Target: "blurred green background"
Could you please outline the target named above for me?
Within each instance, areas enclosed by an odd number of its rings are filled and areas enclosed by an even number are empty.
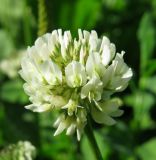
[[[24,109],[24,105],[29,104],[28,98],[24,92],[22,87],[23,83],[18,74],[20,66],[20,59],[28,45],[32,45],[37,37],[37,32],[40,36],[45,31],[51,32],[54,29],[62,28],[64,30],[71,30],[72,34],[76,36],[78,28],[89,30],[96,30],[99,36],[107,35],[112,42],[116,44],[119,53],[122,49],[126,51],[125,60],[130,67],[132,67],[134,74],[129,86],[123,93],[117,94],[124,101],[124,105],[122,108],[125,112],[123,116],[118,118],[118,122],[115,126],[109,127],[94,124],[96,138],[103,156],[104,160],[156,160],[156,68],[156,0],[66,0],[0,0],[0,153],[8,144],[16,143],[21,140],[26,140],[31,142],[37,149],[37,155],[36,160],[96,160],[87,139],[84,135],[79,144],[75,137],[67,137],[65,133],[53,138],[54,129],[52,125],[55,117],[54,113],[48,113],[38,114]]]

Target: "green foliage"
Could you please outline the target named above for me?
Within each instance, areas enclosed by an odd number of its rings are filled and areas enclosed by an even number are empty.
[[[90,30],[95,29],[99,35],[107,34],[111,40],[117,44],[117,51],[120,52],[121,48],[127,52],[125,55],[126,63],[130,65],[134,72],[134,76],[129,88],[120,96],[124,103],[123,110],[125,110],[124,115],[120,118],[115,126],[109,127],[93,124],[95,131],[95,135],[104,160],[156,160],[155,150],[156,146],[156,120],[155,116],[156,112],[156,47],[155,39],[156,33],[156,0],[133,0],[129,1],[123,0],[78,0],[74,1],[70,0],[55,0],[51,1],[45,0],[34,1],[28,0],[0,0],[0,61],[8,57],[15,57],[14,51],[24,48],[32,44],[36,37],[39,28],[39,35],[44,34],[48,28],[49,33],[54,29],[61,28],[71,30],[75,34],[78,28]],[[36,160],[80,160],[95,160],[90,144],[85,135],[78,144],[75,137],[68,137],[63,134],[53,138],[54,129],[52,125],[57,114],[50,112],[42,114],[38,114],[27,111],[24,107],[29,101],[23,90],[23,83],[18,76],[12,79],[7,78],[4,74],[0,73],[0,153],[0,160],[4,160],[1,153],[3,152],[3,157],[7,160],[11,160],[4,155],[4,152],[9,144],[15,143],[21,140],[28,140],[37,146],[37,155]]]
[[[0,46],[0,52],[1,50],[0,58],[3,58],[8,56],[11,55],[11,54],[15,48],[12,40],[9,34],[6,30],[2,30],[1,28],[0,33],[0,43],[1,41]]]
[[[154,138],[150,140],[139,147],[137,148],[137,152],[141,159],[144,160],[148,160],[146,159],[151,160],[155,160],[156,156],[156,152],[155,152],[154,148],[156,148],[156,138]]]
[[[2,100],[12,103],[14,103],[18,102],[24,104],[28,101],[28,99],[26,95],[24,94],[23,89],[23,83],[22,81],[17,79],[18,80],[14,80],[4,83],[4,85],[2,86],[0,95]]]
[[[120,11],[124,10],[127,5],[127,1],[123,0],[110,0],[112,1],[108,0],[103,0],[104,5],[105,5],[109,8],[116,11]]]
[[[126,96],[125,99],[126,104],[127,104],[133,107],[134,117],[134,118],[132,122],[133,124],[131,125],[138,125],[133,127],[138,127],[144,129],[149,127],[153,125],[152,121],[150,117],[150,110],[154,104],[155,100],[153,96],[148,93],[139,91],[136,92],[131,95]]]
[[[149,60],[152,56],[155,44],[155,28],[153,24],[153,22],[152,15],[148,12],[144,14],[141,19],[139,28],[138,33],[138,38],[140,42],[140,48],[141,54],[140,61],[141,71],[145,69]]]
[[[73,20],[73,26],[76,28],[93,28],[95,25],[97,21],[101,15],[100,10],[101,12],[101,5],[100,1],[94,0],[78,0],[76,4],[75,5],[75,12]],[[83,11],[82,8],[85,8]],[[89,14],[92,13],[91,15]]]

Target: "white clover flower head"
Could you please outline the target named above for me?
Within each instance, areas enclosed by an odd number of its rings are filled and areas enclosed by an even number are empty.
[[[3,160],[9,160],[11,159],[26,160],[24,159],[28,160],[32,160],[36,157],[37,151],[36,153],[36,148],[28,141],[19,141],[19,142],[15,144],[11,144],[2,150],[0,152],[0,159]]]
[[[57,110],[61,113],[54,124],[57,129],[54,135],[58,135],[65,130],[67,135],[72,135],[76,130],[78,141],[80,139],[87,121],[87,114],[91,114],[91,115],[95,122],[110,125],[115,123],[114,117],[120,116],[123,112],[119,108],[122,102],[118,99],[111,99],[111,95],[116,92],[122,92],[128,85],[128,83],[133,74],[131,68],[128,67],[123,58],[124,52],[116,53],[116,46],[106,37],[98,38],[96,31],[90,31],[92,32],[78,30],[78,38],[73,38],[70,33],[70,31],[65,31],[63,34],[61,29],[55,30],[51,33],[46,34],[38,38],[33,46],[28,48],[27,55],[22,59],[21,66],[20,75],[26,82],[24,85],[24,90],[29,96],[32,104],[25,107],[35,112],[42,112],[50,110]]]

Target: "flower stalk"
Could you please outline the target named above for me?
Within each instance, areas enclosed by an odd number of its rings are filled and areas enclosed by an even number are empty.
[[[48,24],[47,19],[47,15],[45,3],[45,0],[38,0],[38,36],[41,36],[46,33]]]
[[[91,147],[94,153],[97,160],[103,160],[102,155],[99,148],[94,135],[92,125],[90,119],[90,118],[88,115],[87,124],[85,128],[85,132],[90,144],[91,144]]]

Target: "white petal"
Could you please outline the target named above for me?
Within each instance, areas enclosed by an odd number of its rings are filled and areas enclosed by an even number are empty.
[[[86,65],[86,69],[87,73],[89,76],[90,77],[91,77],[96,74],[99,74],[97,75],[102,76],[105,70],[105,68],[102,64],[101,62],[101,58],[98,52],[91,52],[87,60]]]
[[[100,51],[102,51],[104,46],[107,45],[109,46],[110,44],[110,40],[107,38],[109,37],[103,36],[101,46]]]
[[[70,31],[65,31],[64,34],[64,40],[65,48],[67,48],[69,44],[70,41],[71,43],[72,37]]]
[[[102,81],[103,81],[103,87],[107,87],[107,85],[111,79],[113,74],[113,67],[111,64],[106,70],[104,73]]]
[[[87,79],[87,76],[86,75],[84,66],[80,63],[76,61],[73,61],[67,65],[65,69],[65,75],[68,86],[73,87],[77,87],[82,86],[86,83]]]
[[[65,122],[61,122],[58,127],[54,134],[54,136],[56,136],[63,132],[65,129],[67,127]]]
[[[62,33],[62,29],[58,29],[57,32],[58,30],[58,37],[60,42],[62,42],[63,38]]]
[[[101,94],[103,89],[103,84],[101,80],[97,77],[93,77],[87,84],[82,87],[81,92],[81,98],[83,99],[87,97],[87,95],[90,99],[91,98],[90,95],[91,94],[94,96],[93,99],[98,100],[102,99],[101,98]]]
[[[126,82],[122,84],[115,89],[117,92],[120,92],[126,89],[128,85],[128,82]]]
[[[126,73],[123,73],[125,74],[121,77],[125,79],[130,78],[133,76],[133,73],[131,68],[130,67]]]
[[[63,114],[61,114],[56,120],[53,125],[54,127],[58,127],[61,122],[65,120],[65,115]]]
[[[51,109],[51,104],[39,104],[41,105],[36,104],[33,104],[25,106],[25,108],[33,111],[34,112],[44,112],[50,109]]]
[[[123,66],[126,67],[127,66],[124,62],[123,56],[121,54],[117,53],[115,58],[113,62],[114,68],[116,73],[120,73],[123,68]]]
[[[111,51],[109,46],[108,45],[104,45],[103,47],[102,56],[101,54],[102,58],[102,62],[104,65],[104,66],[108,65],[111,59]]]
[[[121,100],[116,98],[117,99],[114,99],[108,100],[102,103],[101,103],[100,107],[101,105],[102,110],[104,113],[109,114],[114,112],[118,110],[119,106],[123,105],[122,104],[122,101]]]
[[[48,60],[44,62],[40,65],[41,72],[48,83],[52,85],[55,85],[62,82],[62,73],[58,66],[53,62],[49,60]]]
[[[35,41],[35,45],[38,49],[41,45],[42,47],[45,43],[41,37],[37,38],[37,40]]]
[[[33,61],[31,61],[33,60],[27,57],[24,57],[21,62],[21,65],[22,69],[19,73],[25,81],[29,82],[33,80],[35,80],[39,82],[42,82],[43,79],[41,74],[40,74]]]
[[[71,124],[68,128],[66,132],[66,135],[71,135],[75,132],[76,126],[75,124]]]
[[[101,124],[112,125],[116,123],[116,121],[112,118],[106,114],[98,110],[97,108],[93,107],[92,108],[91,113],[93,118],[95,121],[96,122]]]
[[[115,44],[111,43],[110,45],[111,55],[111,61],[114,57],[116,52],[116,48]]]
[[[94,32],[96,31],[92,32],[89,38],[89,41],[90,51],[96,51],[98,46],[98,40],[96,32]]]
[[[81,132],[78,128],[76,132],[77,132],[77,140],[80,141],[81,137]]]
[[[68,58],[67,57],[66,47],[65,46],[64,42],[65,41],[61,42],[61,54],[63,58],[64,59]]]
[[[33,47],[28,47],[27,51],[29,58],[33,59],[35,63],[36,62],[37,63],[41,62],[42,59],[35,46],[31,46]]]
[[[85,30],[83,31],[84,39],[89,40],[90,34],[90,32],[89,32]]]
[[[42,57],[42,61],[44,61],[50,59],[50,55],[49,57],[50,53],[50,52],[48,48],[47,44],[42,45],[39,49],[38,47],[38,54],[39,52],[41,59]]]
[[[78,29],[78,35],[80,40],[83,39],[83,34],[81,29]]]

